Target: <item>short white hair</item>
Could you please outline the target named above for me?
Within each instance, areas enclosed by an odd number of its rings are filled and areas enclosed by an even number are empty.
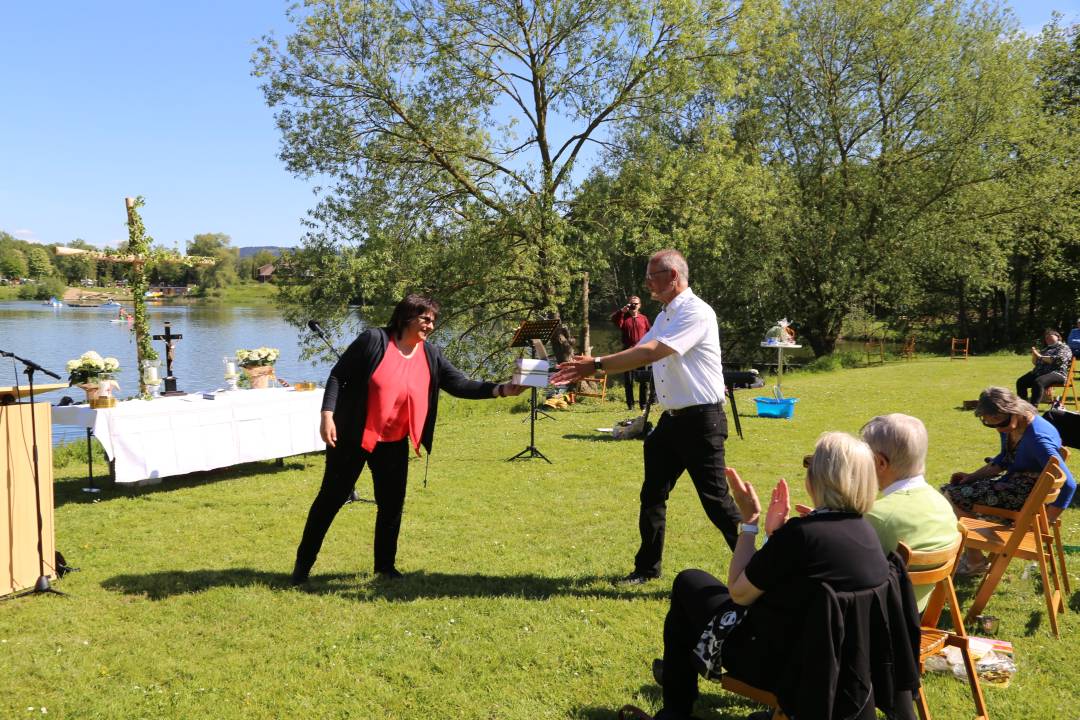
[[[865,424],[861,431],[861,437],[873,451],[884,456],[888,464],[897,474],[900,479],[924,474],[928,447],[928,435],[923,422],[914,416],[898,413],[875,417]]]
[[[821,435],[816,445],[807,472],[807,481],[815,503],[819,506],[834,510],[855,512],[863,515],[873,507],[878,488],[872,451],[866,443],[851,435],[841,432],[828,432]]]
[[[681,252],[675,249],[668,248],[654,253],[650,259],[651,262],[655,262],[664,269],[674,269],[682,279],[689,282],[689,274],[688,265],[685,258]]]

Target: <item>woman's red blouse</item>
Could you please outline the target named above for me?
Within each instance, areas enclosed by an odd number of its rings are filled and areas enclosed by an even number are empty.
[[[363,431],[361,447],[370,453],[378,442],[395,442],[409,435],[417,455],[428,406],[428,397],[430,374],[423,342],[418,343],[409,357],[404,356],[398,348],[395,341],[391,339],[383,358],[369,380],[366,423]]]

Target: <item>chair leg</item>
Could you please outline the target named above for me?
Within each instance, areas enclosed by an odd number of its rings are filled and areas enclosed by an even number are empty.
[[[1065,595],[1071,595],[1071,588],[1066,563],[1061,532],[1061,525],[1060,518],[1056,518],[1052,524],[1054,536],[1054,541],[1062,583],[1064,589]]]
[[[1055,637],[1060,638],[1057,615],[1064,607],[1060,592],[1060,586],[1057,582],[1057,574],[1052,553],[1052,548],[1047,548],[1048,540],[1047,536],[1041,536],[1038,540],[1038,563],[1051,627]]]
[[[915,700],[916,708],[919,714],[920,720],[932,720],[925,694],[924,688],[920,685]]]
[[[974,622],[974,618],[983,611],[1006,570],[1011,559],[1002,554],[994,556],[989,570],[979,587],[972,604],[965,616],[965,623],[970,624]]]
[[[954,646],[960,650],[973,700],[977,711],[976,720],[988,720],[988,714],[978,677],[976,666],[971,656],[967,638],[950,636],[947,640],[947,644]]]

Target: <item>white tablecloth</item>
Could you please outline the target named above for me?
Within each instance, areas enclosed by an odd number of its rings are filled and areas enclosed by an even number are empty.
[[[85,406],[53,407],[52,414],[53,424],[82,426],[92,429],[110,459],[115,462],[115,481],[125,483],[226,467],[241,463],[283,457],[326,449],[318,434],[323,390],[297,392],[290,389],[260,389],[219,393],[214,400],[204,400],[200,394],[175,397],[123,401],[110,409],[95,410]]]

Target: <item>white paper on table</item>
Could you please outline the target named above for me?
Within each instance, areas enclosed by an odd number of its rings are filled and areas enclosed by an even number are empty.
[[[510,382],[514,384],[540,388],[548,386],[548,370],[550,366],[547,360],[519,358],[515,363],[515,371]]]

